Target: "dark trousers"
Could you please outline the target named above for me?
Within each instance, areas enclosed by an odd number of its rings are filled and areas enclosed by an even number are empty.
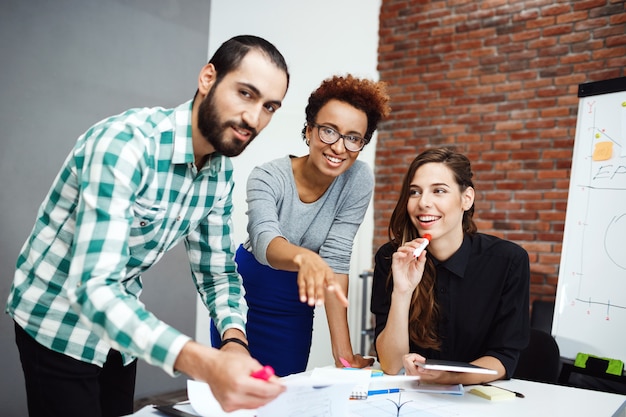
[[[133,413],[134,390],[136,371],[136,360],[127,366],[123,366],[122,357],[118,351],[111,350],[103,367],[80,361],[42,346],[16,324],[15,329],[16,339],[25,379],[29,417],[55,416],[72,417],[116,417]]]

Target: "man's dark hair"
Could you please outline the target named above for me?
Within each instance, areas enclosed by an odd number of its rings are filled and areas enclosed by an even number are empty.
[[[283,56],[273,44],[262,38],[252,35],[240,35],[232,38],[223,43],[216,51],[209,62],[215,67],[216,73],[216,84],[220,82],[222,78],[230,72],[236,70],[239,66],[241,62],[250,50],[255,49],[259,51],[269,58],[279,69],[283,70],[287,78],[287,87],[289,84],[289,74],[287,65]]]

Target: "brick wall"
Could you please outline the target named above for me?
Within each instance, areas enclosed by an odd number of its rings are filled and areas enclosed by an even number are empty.
[[[626,3],[622,0],[584,0],[568,1],[546,0],[452,0],[444,1],[408,0],[382,0],[380,19],[379,66],[380,78],[388,83],[392,99],[392,116],[379,127],[376,155],[374,208],[375,218],[374,249],[386,242],[388,222],[397,198],[401,181],[411,160],[428,146],[452,145],[471,159],[477,188],[476,219],[479,230],[517,242],[529,252],[531,264],[531,299],[553,299],[556,293],[578,104],[577,84],[626,76]]]

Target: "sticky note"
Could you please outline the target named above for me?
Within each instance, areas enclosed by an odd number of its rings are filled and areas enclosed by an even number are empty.
[[[612,155],[612,142],[606,141],[596,143],[594,149],[592,157],[593,161],[602,161],[610,159]]]
[[[469,393],[473,394],[492,401],[496,401],[515,398],[515,394],[513,392],[509,391],[493,386],[481,386],[470,389]]]

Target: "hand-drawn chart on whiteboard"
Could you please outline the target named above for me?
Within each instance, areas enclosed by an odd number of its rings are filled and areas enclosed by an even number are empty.
[[[626,361],[626,77],[612,80],[608,90],[606,82],[583,84],[579,87],[579,106],[563,242],[552,333],[557,341],[563,357],[574,358],[580,352]],[[600,95],[593,91],[594,84],[603,83]],[[586,95],[583,87],[589,88]]]

